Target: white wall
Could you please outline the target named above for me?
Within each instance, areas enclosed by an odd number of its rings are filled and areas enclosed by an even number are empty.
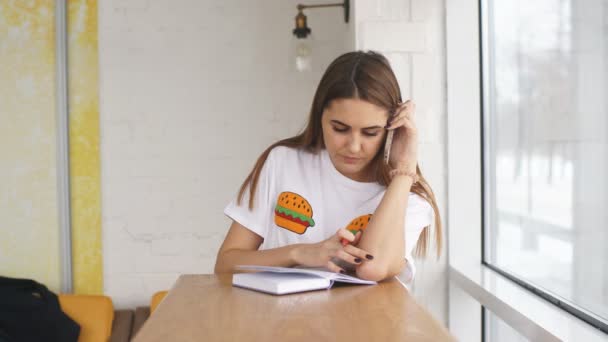
[[[344,52],[355,49],[352,24],[344,24],[341,8],[308,11],[309,24],[315,35],[315,71],[302,75],[289,70],[289,50],[297,1],[272,0],[260,1],[217,0],[213,1],[136,1],[107,0],[99,3],[100,111],[102,179],[102,211],[104,270],[104,290],[118,308],[147,304],[154,291],[168,289],[180,273],[212,273],[216,253],[230,224],[221,211],[235,193],[256,159],[265,147],[277,139],[295,134],[303,127],[320,75],[332,59]]]
[[[357,48],[378,50],[386,54],[397,74],[404,97],[414,99],[418,105],[417,117],[420,134],[420,163],[436,194],[442,214],[445,218],[445,141],[444,2],[440,0],[383,1],[379,0],[358,0],[353,2],[350,25],[343,22],[341,9],[310,10],[306,13],[315,38],[315,71],[307,74],[295,73],[288,66],[296,1],[269,0],[252,2],[246,1],[125,1],[111,0],[99,4],[100,104],[102,176],[102,220],[104,239],[104,292],[111,296],[118,307],[145,306],[153,292],[168,288],[180,273],[212,273],[216,253],[229,225],[222,213],[223,208],[234,194],[261,151],[274,140],[294,134],[302,128],[318,81],[327,64],[341,53]],[[445,260],[443,256],[438,262],[431,258],[419,261],[414,294],[440,321],[447,322]]]
[[[387,56],[399,81],[403,98],[412,100],[417,104],[416,119],[420,134],[419,161],[423,173],[430,183],[436,196],[444,224],[446,220],[447,199],[446,182],[447,172],[445,135],[446,128],[445,25],[445,4],[443,0],[359,0],[355,2],[356,24],[356,49],[371,49],[379,51]],[[447,277],[446,270],[447,240],[444,233],[444,250],[440,259],[436,261],[434,248],[428,257],[417,261],[418,271],[413,290],[415,297],[424,306],[439,320],[447,325]]]

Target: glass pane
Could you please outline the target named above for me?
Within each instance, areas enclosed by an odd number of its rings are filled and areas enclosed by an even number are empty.
[[[35,279],[55,291],[60,290],[60,248],[57,197],[57,158],[56,154],[57,128],[55,104],[55,44],[54,1],[25,2],[21,1],[0,1],[0,274],[4,276]]]
[[[608,173],[608,1],[539,0],[535,1],[488,1],[484,37],[484,115],[486,122],[484,150],[486,158],[485,180],[486,214],[486,261],[567,301],[602,320],[608,322]]]
[[[492,342],[528,342],[529,340],[520,334],[509,325],[491,312],[490,310],[484,308],[485,322],[485,341]]]

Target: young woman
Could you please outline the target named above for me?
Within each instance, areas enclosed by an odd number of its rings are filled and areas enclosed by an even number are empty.
[[[378,53],[357,51],[344,54],[332,62],[321,79],[314,97],[307,127],[301,134],[275,143],[265,150],[242,185],[237,197],[225,208],[225,213],[233,222],[218,253],[215,273],[234,272],[236,265],[249,264],[290,267],[294,266],[325,267],[336,272],[354,271],[359,278],[378,281],[404,272],[412,280],[415,271],[412,254],[425,255],[430,237],[429,228],[434,218],[438,256],[441,249],[441,225],[434,194],[417,166],[417,131],[414,120],[415,104],[409,100],[403,103],[396,78],[386,58]],[[382,158],[388,130],[395,130],[388,166]]]

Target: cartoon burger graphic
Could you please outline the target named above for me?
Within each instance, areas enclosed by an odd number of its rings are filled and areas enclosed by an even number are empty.
[[[363,215],[356,218],[351,221],[346,228],[348,230],[354,234],[355,235],[356,235],[358,231],[362,231],[366,229],[369,222],[372,216],[372,214],[367,214],[369,215]]]
[[[315,223],[312,217],[313,215],[313,211],[308,201],[298,194],[291,192],[282,192],[279,196],[277,202],[274,219],[276,225],[298,234],[302,234],[306,231],[308,227],[314,227]]]

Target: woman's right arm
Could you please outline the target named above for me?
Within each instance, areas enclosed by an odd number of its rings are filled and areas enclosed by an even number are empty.
[[[360,236],[356,237],[345,229],[341,229],[331,237],[319,243],[313,244],[294,244],[283,247],[259,251],[258,249],[264,239],[234,220],[218,253],[214,272],[217,274],[222,273],[234,273],[237,265],[256,265],[290,267],[301,265],[311,267],[317,267],[324,266],[336,272],[340,272],[340,268],[331,262],[331,258],[338,258],[355,265],[360,263],[366,259],[367,252],[357,248],[352,245],[343,246],[340,241],[343,238],[356,244]]]
[[[215,274],[224,273],[234,273],[236,265],[242,265],[247,264],[252,265],[275,266],[291,267],[296,265],[293,254],[293,252],[297,245],[291,245],[279,248],[260,251],[258,249],[264,239],[258,235],[237,222],[233,221],[228,233],[217,255],[215,269]]]

